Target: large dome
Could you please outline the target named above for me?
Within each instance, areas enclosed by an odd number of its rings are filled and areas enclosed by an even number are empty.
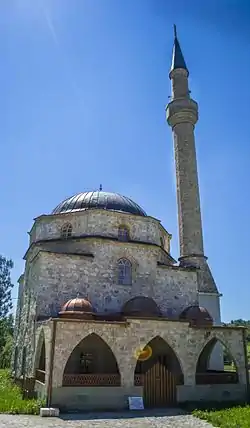
[[[86,192],[77,194],[65,200],[58,205],[52,212],[52,214],[58,214],[71,212],[78,211],[82,211],[92,209],[103,209],[121,212],[124,212],[142,216],[146,216],[145,211],[138,205],[130,199],[126,197],[119,194],[115,193],[100,191],[95,191],[91,192]]]

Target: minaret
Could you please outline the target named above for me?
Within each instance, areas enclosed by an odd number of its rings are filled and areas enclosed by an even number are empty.
[[[169,76],[171,80],[172,88],[172,99],[166,108],[168,124],[172,127],[174,146],[176,170],[177,193],[178,209],[180,252],[180,265],[185,266],[195,266],[201,269],[200,278],[199,291],[218,294],[217,288],[207,263],[207,259],[204,254],[202,226],[198,178],[194,131],[198,118],[198,103],[191,98],[188,83],[189,72],[181,50],[176,31],[176,26],[174,26],[174,42],[172,62],[171,68]]]
[[[188,82],[189,72],[177,37],[176,26],[174,26],[174,42],[172,63],[169,75],[172,87],[172,95],[171,100],[166,109],[167,121],[172,129],[174,144],[177,192],[179,232],[180,254],[179,260],[181,266],[185,267],[192,266],[197,267],[198,285],[198,296],[199,304],[207,309],[213,318],[215,324],[221,324],[219,294],[214,280],[207,262],[207,258],[204,254],[202,226],[199,189],[196,154],[194,129],[198,119],[198,104],[190,96],[190,92]],[[214,367],[221,368],[222,361],[218,349],[213,351],[214,357]]]

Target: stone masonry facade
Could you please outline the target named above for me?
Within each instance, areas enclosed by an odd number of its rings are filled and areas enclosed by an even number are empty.
[[[26,263],[25,272],[20,279],[19,295],[16,319],[15,339],[18,350],[18,365],[20,373],[22,364],[22,349],[25,348],[27,356],[26,366],[29,371],[31,367],[30,357],[35,351],[35,331],[37,319],[43,317],[56,316],[65,302],[78,295],[89,299],[97,312],[113,312],[120,311],[123,304],[133,297],[141,295],[153,298],[165,316],[177,316],[185,307],[198,303],[197,284],[197,270],[174,266],[174,259],[169,255],[171,237],[161,225],[159,221],[149,217],[141,218],[127,214],[112,212],[103,213],[99,210],[92,211],[71,215],[45,216],[37,219],[32,229],[32,236],[31,245],[26,255]],[[131,285],[118,285],[117,263],[123,256],[132,263],[132,280]],[[130,242],[119,242],[117,238],[118,228],[121,224],[126,226],[130,233]],[[66,240],[60,239],[60,231],[63,224],[70,221],[73,226],[71,238]],[[162,247],[160,237],[163,237],[166,249]]]
[[[116,359],[121,374],[121,389],[113,389],[114,398],[122,391],[123,396],[142,393],[134,384],[135,349],[142,348],[153,338],[160,337],[171,347],[179,362],[184,378],[184,385],[178,385],[178,401],[202,399],[209,400],[215,398],[219,400],[229,396],[235,399],[244,397],[248,377],[245,365],[245,353],[242,329],[221,327],[220,296],[204,252],[194,128],[198,118],[198,104],[190,98],[188,79],[189,74],[175,32],[173,58],[170,76],[172,87],[172,98],[166,109],[168,123],[172,129],[175,153],[180,251],[179,265],[170,254],[171,236],[157,219],[149,216],[132,201],[120,195],[101,192],[91,201],[87,194],[80,194],[68,199],[57,207],[66,206],[65,210],[54,211],[49,215],[42,215],[36,219],[30,233],[29,247],[25,255],[25,273],[20,277],[12,365],[16,377],[34,376],[43,342],[45,345],[46,362],[45,367],[45,385],[39,387],[44,395],[52,385],[52,400],[55,405],[61,400],[73,396],[72,388],[68,391],[62,387],[64,368],[73,350],[89,334],[96,333],[108,344]],[[196,385],[195,376],[198,358],[207,343],[214,337],[231,352],[238,370],[239,382],[233,385]],[[157,312],[158,319],[123,317],[126,321],[119,322],[75,320],[60,318],[59,312],[66,302],[77,297],[87,299],[95,312],[106,316],[122,312],[123,304],[137,296],[149,297],[162,313]],[[180,315],[183,310],[190,307],[209,318],[209,328],[202,324],[191,327],[192,323],[180,321]],[[216,346],[213,353],[217,371],[224,367],[221,344]],[[119,281],[119,261],[123,262],[130,276],[127,282]],[[120,239],[119,231],[123,227],[127,239]],[[56,329],[55,338],[52,332],[52,324]],[[80,202],[75,210],[75,201]],[[105,204],[111,194],[110,203]],[[75,389],[75,396],[81,392]],[[71,232],[65,235],[63,230]]]
[[[162,337],[172,349],[178,359],[184,378],[184,384],[177,387],[178,401],[198,400],[203,398],[212,400],[218,386],[219,398],[223,400],[223,394],[227,393],[226,397],[232,399],[244,399],[246,392],[246,386],[247,382],[241,328],[233,328],[213,327],[209,329],[201,329],[191,328],[188,323],[162,320],[148,320],[128,319],[125,323],[112,323],[57,320],[53,368],[52,389],[54,393],[54,400],[53,405],[62,405],[57,400],[63,390],[63,375],[66,364],[72,352],[79,343],[90,334],[94,333],[102,338],[112,350],[118,365],[121,377],[121,389],[126,396],[128,390],[141,394],[140,388],[134,386],[134,372],[137,361],[136,356],[136,350],[143,349],[154,337]],[[204,348],[213,338],[223,343],[232,355],[237,366],[239,377],[239,385],[209,385],[201,385],[197,386],[195,378],[197,364],[199,356]],[[41,342],[41,338],[45,337],[46,349],[46,373],[49,373],[51,338],[52,321],[48,321],[39,327],[36,340]],[[37,352],[34,359],[34,365],[39,353],[39,346],[37,346]],[[69,394],[74,394],[74,389],[70,388]],[[48,375],[45,385],[45,389],[48,384]]]

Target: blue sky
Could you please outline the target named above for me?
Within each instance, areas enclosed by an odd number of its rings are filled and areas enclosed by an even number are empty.
[[[181,46],[190,72],[190,88],[200,107],[200,119],[196,129],[196,139],[206,254],[218,286],[222,294],[222,316],[225,321],[240,317],[250,319],[249,243],[250,239],[249,215],[250,151],[249,133],[250,69],[250,5],[248,1],[220,1],[116,0],[7,0],[0,2],[0,124],[1,168],[0,253],[13,259],[15,264],[12,277],[15,284],[24,267],[22,258],[28,246],[28,234],[34,217],[49,212],[64,198],[80,191],[97,189],[101,182],[104,190],[119,192],[132,198],[151,215],[160,219],[168,231],[173,234],[172,255],[178,258],[178,238],[174,164],[171,131],[165,120],[165,108],[170,92],[170,82],[168,77],[173,39],[173,23],[176,23]],[[17,297],[16,285],[12,296]]]

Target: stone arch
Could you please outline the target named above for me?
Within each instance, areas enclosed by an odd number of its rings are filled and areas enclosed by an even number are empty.
[[[103,340],[97,333],[91,333],[86,336],[75,346],[68,359],[65,365],[63,375],[63,384],[65,384],[65,377],[69,378],[69,375],[74,375],[76,378],[82,375],[99,375],[112,377],[116,376],[116,383],[118,378],[120,386],[120,372],[116,358],[112,350],[105,340]]]
[[[18,346],[15,346],[14,353],[14,362],[13,367],[15,375],[16,376],[18,365]]]
[[[35,354],[33,364],[33,373],[35,377],[38,381],[45,382],[46,369],[47,353],[45,335],[44,329],[42,328],[41,327],[36,344]]]
[[[95,334],[101,337],[106,343],[112,351],[115,356],[119,366],[120,363],[118,347],[113,338],[113,335],[106,331],[104,331],[101,325],[97,324],[94,328],[89,329],[88,332],[82,331],[77,330],[75,335],[72,335],[71,330],[65,331],[64,330],[63,335],[57,336],[57,340],[66,342],[70,344],[69,348],[64,346],[60,350],[60,361],[55,357],[54,364],[53,386],[56,387],[62,386],[63,380],[63,375],[65,368],[67,362],[74,349],[85,338],[92,334]],[[57,346],[57,341],[56,342],[56,348]]]
[[[183,384],[183,379],[184,379],[182,367],[181,362],[177,354],[174,350],[172,346],[163,338],[158,335],[150,340],[147,345],[140,349],[136,355],[137,359],[134,372],[134,385],[138,384],[138,376],[143,375],[155,364],[159,362],[167,368],[171,373],[175,375],[177,384]]]
[[[231,351],[229,346],[224,341],[217,337],[213,336],[208,340],[202,348],[199,354],[198,358],[196,362],[196,384],[230,383],[239,383],[238,368],[238,364]],[[230,366],[223,370],[213,370],[209,368],[209,361],[214,349],[217,344],[220,344],[221,346],[228,355],[230,355],[230,360],[234,363],[231,367]]]

